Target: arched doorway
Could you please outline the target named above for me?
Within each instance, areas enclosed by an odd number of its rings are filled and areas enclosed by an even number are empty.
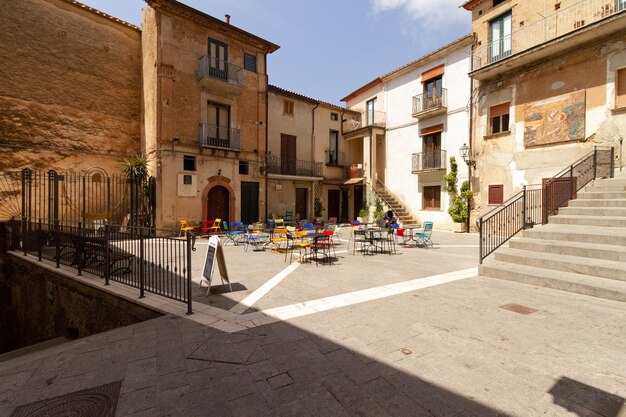
[[[208,191],[207,198],[207,218],[210,219],[220,218],[224,222],[230,222],[230,194],[227,188],[223,186],[214,186]]]

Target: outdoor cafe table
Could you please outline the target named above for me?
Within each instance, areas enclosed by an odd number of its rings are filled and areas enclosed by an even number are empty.
[[[383,236],[383,234],[388,233],[388,229],[384,229],[379,227],[370,228],[359,230],[364,233],[366,238],[367,244],[363,249],[364,254],[370,252],[377,253],[379,248],[375,243],[380,240]],[[381,249],[381,254],[382,252],[382,246]]]
[[[406,225],[404,235],[405,233],[405,239],[403,243],[406,247],[416,247],[418,246],[418,242],[415,238],[416,233],[420,233],[419,232],[422,228],[422,226],[407,226]]]

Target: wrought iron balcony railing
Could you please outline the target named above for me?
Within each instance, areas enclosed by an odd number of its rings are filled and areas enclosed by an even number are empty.
[[[199,123],[199,140],[200,146],[233,149],[239,150],[241,148],[240,141],[240,130],[235,128],[230,128],[226,126],[220,126],[204,123]]]
[[[266,168],[268,174],[275,174],[296,176],[319,177],[323,177],[323,163],[314,161],[300,160],[284,159],[278,156],[272,155],[268,155],[267,159]]]
[[[239,87],[243,87],[243,69],[237,65],[206,55],[201,56],[199,59],[198,79],[209,78],[220,80]]]
[[[441,151],[429,152],[425,152],[412,154],[412,174],[428,171],[441,170],[445,170],[447,167],[446,150],[439,150]]]
[[[326,165],[337,166],[344,166],[345,164],[345,153],[331,150],[327,150],[326,161]]]
[[[570,6],[558,9],[553,13],[541,19],[534,23],[525,25],[521,29],[514,31],[509,35],[496,40],[485,46],[476,49],[472,58],[472,71],[478,70],[488,65],[556,38],[626,10],[626,0],[581,0]]]
[[[439,91],[437,91],[430,93],[425,93],[417,95],[413,97],[413,110],[412,112],[414,116],[418,116],[427,112],[433,112],[439,110],[445,110],[447,107],[447,89],[443,88]]]

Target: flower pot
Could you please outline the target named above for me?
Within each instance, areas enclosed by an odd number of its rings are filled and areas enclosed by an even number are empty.
[[[467,223],[463,222],[464,223],[453,223],[453,231],[456,233],[466,233],[467,231]]]

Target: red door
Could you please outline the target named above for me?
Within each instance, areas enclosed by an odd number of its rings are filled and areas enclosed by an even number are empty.
[[[340,208],[340,190],[328,190],[328,219],[335,217],[335,218],[339,218]]]

